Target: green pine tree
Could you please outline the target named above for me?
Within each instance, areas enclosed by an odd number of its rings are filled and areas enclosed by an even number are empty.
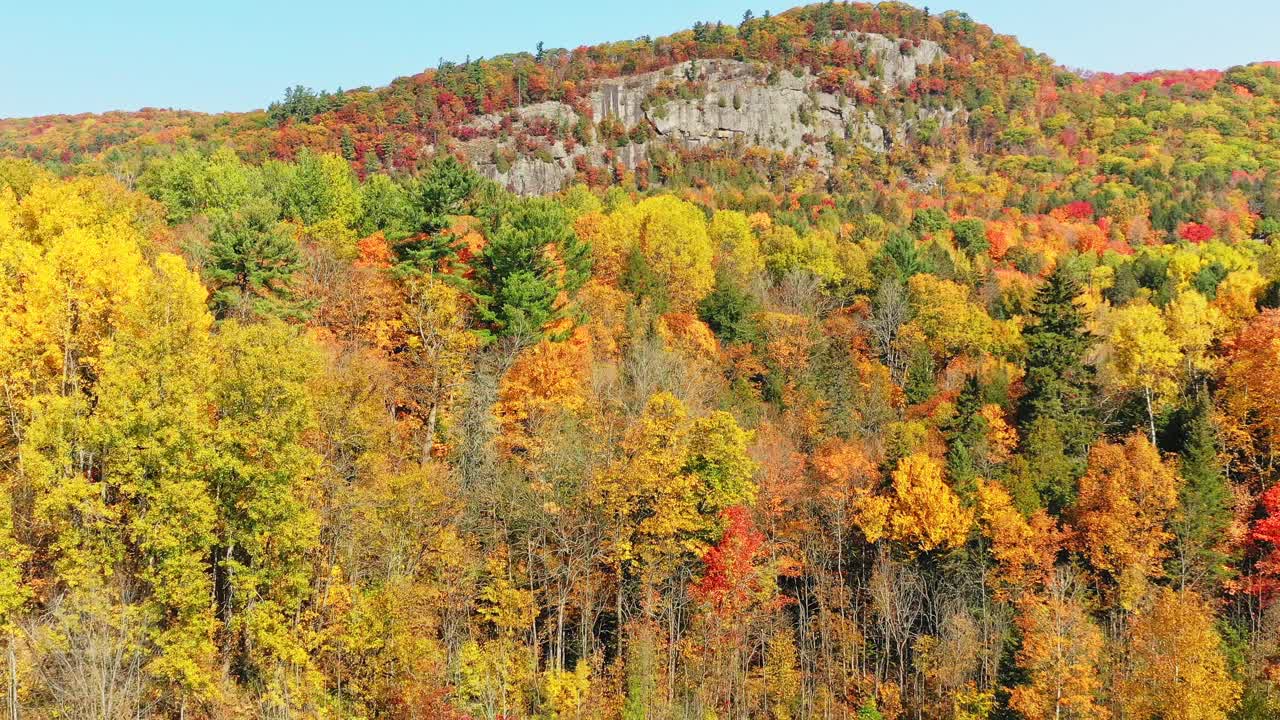
[[[730,278],[720,275],[712,292],[700,302],[698,308],[699,316],[712,330],[718,337],[727,342],[736,343],[752,342],[758,339],[759,331],[753,316],[759,311],[759,302],[751,295],[736,285]]]
[[[921,257],[915,240],[908,232],[894,232],[884,244],[874,263],[877,276],[883,279],[889,278],[896,274],[899,280],[904,283],[913,275],[930,271],[926,260]]]
[[[265,199],[255,199],[230,212],[217,214],[214,219],[205,274],[206,279],[212,291],[210,298],[211,307],[218,318],[237,317],[243,319],[262,317],[296,318],[303,314],[305,306],[295,298],[292,286],[294,275],[303,267],[296,239],[279,227],[277,207]]]
[[[944,436],[948,442],[948,452],[947,456],[948,474],[953,486],[964,496],[973,492],[978,474],[978,465],[985,455],[985,441],[989,426],[981,412],[983,404],[983,389],[976,375],[971,375],[956,401],[954,414],[942,428]]]
[[[349,161],[355,160],[356,155],[356,151],[354,139],[349,128],[344,127],[340,142],[340,147],[343,158]]]
[[[1076,494],[1076,481],[1082,465],[1068,456],[1059,423],[1050,416],[1035,419],[1025,434],[1022,445],[1022,452],[1014,463],[1014,474],[1008,486],[1016,505],[1023,511],[1028,513],[1041,506],[1046,507],[1051,513],[1060,514],[1074,503]]]
[[[450,226],[453,217],[467,213],[468,201],[481,184],[481,178],[469,167],[449,154],[435,160],[412,194],[415,207],[416,220],[413,224],[417,232],[413,240],[397,245],[397,252],[405,263],[419,270],[435,270],[443,260],[453,258],[457,253],[457,239],[445,232]]]
[[[1184,481],[1179,491],[1181,506],[1172,525],[1176,537],[1173,576],[1181,579],[1183,584],[1217,583],[1224,579],[1228,571],[1230,558],[1223,550],[1223,540],[1231,520],[1230,491],[1218,453],[1218,440],[1207,395],[1202,391],[1184,413],[1180,435],[1183,439],[1180,470]]]
[[[562,292],[571,297],[589,278],[591,264],[588,246],[577,237],[567,212],[558,202],[542,198],[531,198],[514,203],[496,219],[475,272],[482,316],[500,336],[518,335],[538,338],[547,324],[563,315],[568,308],[560,302]]]
[[[914,404],[924,402],[934,395],[937,389],[935,378],[936,366],[932,355],[926,348],[919,346],[912,352],[904,381],[904,392],[908,402]]]
[[[1067,456],[1081,460],[1100,430],[1091,404],[1095,393],[1093,370],[1083,360],[1090,341],[1084,329],[1084,319],[1075,301],[1081,290],[1069,267],[1060,264],[1037,291],[1032,310],[1033,320],[1024,332],[1027,345],[1026,392],[1021,405],[1020,426],[1026,435],[1039,419],[1055,421]]]

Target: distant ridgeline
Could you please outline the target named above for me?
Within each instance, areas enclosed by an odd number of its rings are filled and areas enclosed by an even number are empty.
[[[470,159],[484,175],[521,194],[551,193],[573,183],[655,185],[819,187],[835,192],[876,183],[905,183],[923,193],[986,176],[1038,191],[1003,199],[1027,212],[1045,212],[1084,193],[1110,199],[1136,190],[1149,194],[1157,226],[1171,231],[1203,210],[1189,195],[1238,190],[1254,205],[1280,157],[1275,141],[1279,69],[1267,64],[1216,71],[1080,76],[957,12],[934,15],[900,4],[826,4],[730,24],[710,23],[668,36],[562,50],[542,50],[450,64],[396,80],[385,88],[319,93],[298,86],[264,112],[206,114],[157,110],[0,120],[0,152],[55,165],[87,165],[131,176],[139,163],[177,148],[229,145],[247,160],[292,159],[302,147],[344,156],[361,178],[371,173],[415,174],[442,151]]]

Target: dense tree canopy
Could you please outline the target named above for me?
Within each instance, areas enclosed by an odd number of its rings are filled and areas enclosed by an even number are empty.
[[[166,111],[0,121],[0,655],[8,718],[719,718],[1268,720],[1280,712],[1280,68],[1267,63],[1218,71],[1079,76],[956,12],[936,14],[899,4],[828,3],[643,40],[447,64],[379,88],[325,94],[295,87],[265,112],[216,116]],[[598,116],[587,100],[601,80],[674,67],[690,59],[751,62],[763,88],[790,78],[884,122],[891,139],[881,151],[835,136],[792,148],[664,143],[657,128]],[[488,179],[475,165],[539,162],[554,149],[593,144],[560,193],[532,198]],[[889,87],[855,32],[882,33],[902,60],[937,41],[946,58]],[[674,74],[646,100],[652,107],[709,92],[696,73]],[[520,113],[551,99],[574,109],[564,122],[529,126]],[[471,142],[519,150],[467,158]]]

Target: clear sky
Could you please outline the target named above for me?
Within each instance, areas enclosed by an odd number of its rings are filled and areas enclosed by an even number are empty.
[[[797,3],[732,0],[317,0],[306,2],[274,0],[115,0],[4,0],[0,7],[0,117],[160,107],[215,111],[260,108],[281,95],[284,87],[301,83],[321,90],[385,84],[394,78],[434,66],[441,57],[454,60],[532,49],[540,39],[548,47],[567,47],[671,32],[703,19],[737,22],[748,5],[758,15],[767,9],[777,12]],[[934,0],[932,10],[958,9],[1071,67],[1108,71],[1222,67],[1263,59],[1280,59],[1280,0],[1066,0]]]

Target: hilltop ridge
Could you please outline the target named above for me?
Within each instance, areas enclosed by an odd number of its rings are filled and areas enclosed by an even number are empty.
[[[737,26],[711,22],[668,36],[530,53],[513,53],[459,64],[450,62],[375,89],[365,88],[329,95],[296,88],[265,111],[208,115],[176,110],[146,109],[136,112],[0,120],[0,151],[46,161],[77,162],[102,158],[112,152],[185,143],[228,142],[249,159],[290,156],[302,147],[343,153],[359,172],[414,169],[431,149],[454,140],[464,140],[491,116],[549,101],[568,106],[586,123],[601,123],[608,115],[590,106],[589,98],[602,82],[665,71],[694,60],[731,60],[751,65],[761,81],[773,81],[786,72],[800,72],[804,82],[788,81],[788,88],[840,95],[869,111],[902,98],[939,100],[953,106],[976,76],[964,69],[979,61],[1007,76],[1042,76],[1050,70],[1048,60],[956,12],[936,17],[901,3],[802,6],[772,17],[746,19]],[[916,73],[941,57],[949,62],[920,78]],[[688,92],[690,88],[667,88],[663,91]]]
[[[500,185],[522,194],[549,194],[573,185],[765,187],[820,186],[832,191],[905,184],[929,196],[980,168],[1017,185],[1037,185],[1079,195],[1080,183],[1100,179],[1150,192],[1154,182],[1163,186],[1152,205],[1157,224],[1170,233],[1198,212],[1188,194],[1258,188],[1259,172],[1280,162],[1264,119],[1277,108],[1279,70],[1274,62],[1222,70],[1080,75],[957,11],[937,15],[900,3],[809,4],[769,17],[746,17],[740,24],[706,23],[670,35],[567,49],[544,49],[440,66],[375,87],[328,94],[295,87],[264,111],[210,115],[174,110],[0,120],[0,155],[25,157],[53,166],[95,167],[126,179],[137,177],[148,159],[188,149],[206,151],[226,144],[251,163],[292,159],[305,150],[341,155],[361,179],[373,173],[414,176],[441,154],[457,154]],[[1149,173],[1147,149],[1155,137],[1172,165],[1192,169],[1158,181]],[[1027,212],[1048,212],[1059,199],[1033,196],[1015,199]],[[1198,108],[1170,123],[1169,109]]]

